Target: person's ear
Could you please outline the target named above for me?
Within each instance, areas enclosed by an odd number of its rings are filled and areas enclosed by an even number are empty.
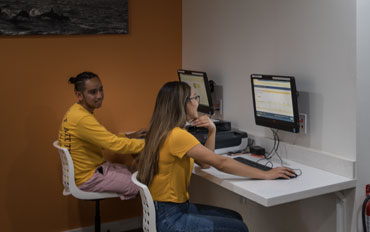
[[[79,102],[81,102],[83,100],[83,96],[82,92],[78,91],[75,91],[75,94]]]

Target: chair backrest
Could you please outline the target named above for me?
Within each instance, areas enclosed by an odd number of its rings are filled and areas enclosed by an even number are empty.
[[[137,176],[138,172],[135,172],[132,176],[131,178],[134,184],[136,184],[139,188],[139,190],[141,198],[143,211],[143,223],[142,227],[144,232],[156,232],[156,224],[155,209],[152,197],[150,192],[147,186],[137,180]]]
[[[118,194],[114,193],[107,193],[89,192],[83,191],[79,189],[76,185],[75,181],[74,168],[73,161],[68,149],[61,147],[58,145],[58,141],[54,141],[53,146],[57,148],[59,153],[62,165],[63,177],[63,187],[64,185],[63,195],[68,195],[72,194],[75,197],[79,199],[84,199],[86,200],[99,199],[116,197],[120,196]]]

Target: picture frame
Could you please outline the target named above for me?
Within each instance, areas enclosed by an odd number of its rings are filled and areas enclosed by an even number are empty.
[[[0,0],[0,35],[68,35],[91,34],[128,34],[128,0]]]

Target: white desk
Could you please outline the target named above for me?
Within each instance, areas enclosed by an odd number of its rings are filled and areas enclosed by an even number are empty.
[[[345,215],[346,208],[340,191],[345,189],[354,188],[356,185],[356,180],[344,177],[288,160],[284,160],[284,164],[289,167],[302,170],[302,175],[292,179],[286,180],[259,180],[231,175],[221,172],[212,167],[209,169],[201,169],[196,165],[193,171],[193,174],[202,177],[239,195],[256,202],[266,207],[277,205],[329,193],[336,193],[340,200],[337,202],[337,231],[342,231],[346,228]],[[257,160],[258,158],[248,155],[240,155],[253,160]]]

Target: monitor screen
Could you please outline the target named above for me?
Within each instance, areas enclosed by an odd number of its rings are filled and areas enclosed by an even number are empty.
[[[270,75],[252,74],[251,77],[251,82],[253,99],[255,120],[256,124],[262,126],[298,133],[299,131],[299,117],[297,101],[297,92],[294,77]]]
[[[196,94],[200,96],[200,101],[198,109],[198,111],[207,114],[213,114],[214,110],[211,97],[210,88],[207,76],[205,72],[194,71],[186,70],[179,69],[178,72],[179,79],[181,82],[185,82],[191,86],[195,90]]]

